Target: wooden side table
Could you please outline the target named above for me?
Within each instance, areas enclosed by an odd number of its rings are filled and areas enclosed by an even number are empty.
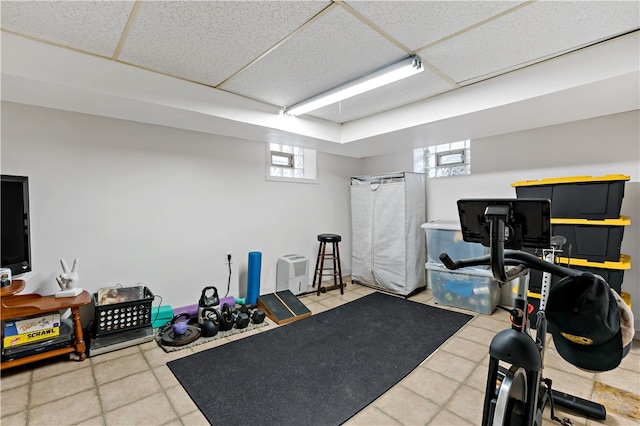
[[[86,290],[76,297],[56,298],[52,296],[43,296],[36,294],[20,295],[16,293],[24,289],[25,283],[21,280],[13,280],[11,287],[5,287],[0,294],[1,307],[0,312],[0,317],[2,321],[44,314],[66,309],[71,309],[74,329],[74,340],[70,346],[51,350],[22,358],[0,363],[1,370],[64,354],[76,352],[81,362],[86,359],[86,349],[80,317],[80,307],[91,302],[91,295]]]

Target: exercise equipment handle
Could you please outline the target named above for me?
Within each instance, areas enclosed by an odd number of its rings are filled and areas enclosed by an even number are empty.
[[[582,275],[582,271],[572,269],[548,262],[536,256],[529,253],[517,250],[510,250],[508,249],[503,251],[503,265],[515,265],[518,270],[524,272],[528,268],[535,269],[544,272],[548,272],[559,277],[574,276],[578,276]],[[441,253],[439,257],[441,262],[450,270],[454,270],[467,267],[491,265],[492,261],[491,255],[487,255],[480,257],[464,259],[454,260],[446,253]],[[507,271],[507,279],[510,275],[511,271]]]
[[[551,273],[553,275],[563,278],[569,276],[577,277],[582,275],[584,271],[573,269],[556,264],[548,262],[541,258],[529,253],[517,250],[505,250],[504,253],[505,259],[509,259],[509,261],[516,261],[530,268],[545,272]]]
[[[455,260],[455,261],[446,253],[441,253],[439,256],[440,261],[450,270],[455,270],[467,267],[479,266],[483,266],[490,265],[490,256],[488,255],[483,256],[479,257]]]
[[[492,265],[492,256],[488,255],[480,257],[459,260],[455,261],[451,259],[447,253],[441,253],[439,257],[441,262],[450,270],[454,270],[467,267],[478,266]],[[515,259],[503,258],[501,264],[503,270],[505,265],[514,267],[504,272],[503,281],[498,280],[500,283],[507,282],[524,275],[529,272],[527,266]]]

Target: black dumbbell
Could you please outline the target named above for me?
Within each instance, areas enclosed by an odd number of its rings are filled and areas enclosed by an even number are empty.
[[[238,309],[240,313],[247,314],[251,322],[255,324],[259,324],[263,322],[266,316],[265,312],[261,309],[257,308],[257,304],[241,304]]]
[[[258,308],[250,310],[250,316],[252,323],[257,324],[259,324],[263,322],[265,318],[265,312],[261,309]]]
[[[263,322],[264,322],[266,314],[265,313],[262,309],[256,309],[252,314],[251,318],[253,323],[255,324],[259,324]]]
[[[249,315],[246,313],[240,312],[242,313],[237,314],[235,321],[236,327],[239,329],[243,329],[247,327],[249,325],[250,319]]]

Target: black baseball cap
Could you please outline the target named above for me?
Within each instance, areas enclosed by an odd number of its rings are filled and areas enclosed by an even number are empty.
[[[609,285],[601,277],[585,272],[581,276],[564,278],[551,287],[545,311],[556,350],[566,361],[579,368],[591,371],[610,371],[620,364],[623,354],[622,334],[618,307],[615,299],[611,294]]]

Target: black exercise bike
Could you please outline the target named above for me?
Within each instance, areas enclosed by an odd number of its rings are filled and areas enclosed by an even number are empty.
[[[483,409],[482,425],[541,425],[544,409],[549,403],[552,419],[564,425],[572,424],[569,419],[555,417],[554,405],[559,405],[593,419],[606,419],[606,410],[603,405],[553,390],[551,380],[543,377],[543,363],[546,346],[547,324],[545,309],[551,282],[551,274],[559,277],[580,276],[583,272],[553,264],[555,254],[565,238],[551,237],[550,212],[550,200],[537,199],[470,199],[457,201],[464,241],[477,242],[490,248],[490,254],[483,257],[453,261],[445,252],[440,255],[440,259],[447,268],[452,270],[471,266],[490,265],[495,279],[502,284],[527,274],[530,268],[543,272],[540,306],[536,318],[536,337],[532,337],[528,319],[528,279],[522,280],[526,284],[519,286],[514,309],[501,308],[510,311],[512,327],[499,333],[493,338],[489,348],[490,360]],[[520,250],[521,248],[548,249],[544,260],[532,254]]]

